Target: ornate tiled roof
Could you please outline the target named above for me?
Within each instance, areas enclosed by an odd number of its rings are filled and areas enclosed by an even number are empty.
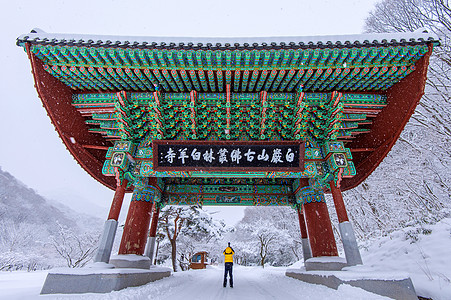
[[[305,170],[302,174],[283,172],[258,174],[263,177],[324,178],[324,170],[330,167],[335,175],[347,179],[343,183],[344,190],[355,186],[367,177],[387,154],[396,140],[423,93],[429,57],[439,40],[436,36],[421,30],[411,33],[302,37],[230,38],[148,37],[132,37],[45,33],[38,29],[17,38],[17,44],[26,49],[32,64],[36,87],[45,107],[67,147],[85,169],[99,181],[114,189],[116,170],[108,163],[111,156],[111,141],[124,140],[141,146],[136,158],[142,163],[132,171],[143,176],[189,176],[184,172],[160,173],[152,169],[147,147],[155,140],[306,140]],[[323,168],[323,164],[329,164],[330,156],[321,156],[321,145],[332,141],[341,143],[349,163],[339,173],[332,163]]]
[[[435,36],[424,32],[312,37],[234,38],[184,38],[99,36],[89,35],[50,34],[37,30],[27,35],[23,35],[18,38],[18,45],[25,47],[25,41],[30,44],[30,49],[44,64],[45,70],[74,90],[135,91],[153,91],[159,86],[166,92],[187,92],[192,90],[210,92],[224,92],[226,84],[230,84],[233,92],[259,92],[263,90],[274,92],[317,91],[384,91],[413,71],[415,63],[428,51],[428,44],[439,42]]]
[[[381,33],[346,35],[309,36],[263,37],[160,37],[154,36],[144,37],[101,35],[75,34],[49,33],[43,31],[39,29],[33,29],[30,33],[24,34],[17,38],[18,45],[28,42],[33,44],[70,46],[74,45],[81,46],[136,48],[179,49],[209,49],[214,50],[237,49],[292,49],[325,48],[364,47],[394,45],[415,45],[422,44],[426,42],[438,42],[439,40],[437,36],[428,32],[424,29],[420,29],[414,32],[404,33]]]
[[[316,36],[242,37],[144,37],[75,34],[47,33],[39,29],[33,29],[30,33],[19,36],[17,40],[18,45],[28,42],[33,44],[70,46],[74,45],[81,46],[135,48],[180,49],[211,49],[209,50],[244,49],[292,49],[325,48],[362,47],[396,45],[414,45],[423,44],[426,42],[439,42],[438,37],[421,28],[415,32],[403,33],[398,33],[342,35]]]

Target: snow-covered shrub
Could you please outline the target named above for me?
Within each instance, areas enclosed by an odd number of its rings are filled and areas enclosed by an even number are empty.
[[[158,232],[160,236],[164,237],[159,243],[160,249],[158,253],[157,261],[161,261],[163,256],[170,256],[174,273],[180,267],[182,271],[185,270],[190,259],[193,254],[198,251],[210,251],[214,242],[218,240],[226,230],[225,224],[221,221],[214,219],[208,212],[204,211],[198,206],[166,206],[161,210],[158,225]]]
[[[0,252],[0,271],[12,271],[23,270],[32,271],[49,269],[53,266],[47,257],[41,256],[34,254],[19,252]]]
[[[259,265],[263,266],[267,263],[274,266],[287,266],[302,258],[302,249],[300,246],[300,235],[298,219],[296,211],[290,207],[249,207],[245,209],[245,216],[237,225],[234,232],[230,236],[233,242],[235,251],[236,261],[241,264],[248,265]]]
[[[71,229],[58,224],[59,226],[59,232],[55,235],[51,237],[51,244],[59,255],[65,260],[68,267],[72,268],[83,267],[92,259],[95,253],[100,235],[96,233],[87,232],[83,233],[76,233]]]
[[[437,35],[441,41],[441,46],[435,46],[429,61],[428,76],[424,95],[400,137],[387,157],[365,182],[358,187],[344,194],[345,201],[359,239],[364,240],[375,236],[384,235],[400,228],[414,225],[433,224],[451,215],[451,171],[451,146],[451,76],[451,63],[451,15],[448,1],[434,0],[385,0],[378,3],[367,19],[365,26],[367,32],[406,32],[425,29]]]

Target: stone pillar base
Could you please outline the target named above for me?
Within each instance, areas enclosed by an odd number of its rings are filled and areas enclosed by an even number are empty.
[[[312,254],[310,246],[310,243],[308,238],[302,238],[302,244],[303,256],[304,262],[308,259],[312,258]]]
[[[131,269],[84,269],[86,268],[74,269],[70,268],[51,270],[48,274],[40,294],[68,294],[91,293],[108,293],[112,291],[120,290],[129,287],[139,286],[170,276],[172,271],[168,268],[154,267],[149,270]]]
[[[153,264],[153,262],[155,250],[156,237],[148,237],[148,238],[145,251],[145,256],[149,257],[151,264]]]
[[[353,266],[363,264],[361,256],[358,247],[354,232],[351,223],[348,221],[344,221],[346,222],[339,223],[339,229],[344,249],[346,260],[348,266]]]
[[[347,284],[352,286],[361,288],[367,291],[383,296],[395,299],[417,300],[418,298],[411,280],[407,275],[398,273],[390,272],[384,273],[367,271],[365,272],[355,272],[350,270],[342,271],[307,271],[300,269],[287,269],[286,276],[294,278],[308,283],[324,285],[331,288],[336,289],[343,284]]]
[[[101,237],[98,249],[95,257],[94,258],[94,262],[102,262],[107,263],[109,262],[114,240],[116,234],[117,226],[118,222],[114,219],[110,219],[106,221],[105,220],[103,232]]]
[[[307,271],[317,271],[315,270],[324,271],[338,271],[347,266],[346,261],[345,259],[337,256],[325,256],[321,257],[314,257],[307,260],[306,260],[304,264]]]
[[[122,255],[116,255],[112,256],[110,260],[110,264],[112,264],[117,268],[128,268],[145,269],[149,269],[151,264],[151,263],[150,259],[146,256],[137,255],[133,254],[126,254]]]

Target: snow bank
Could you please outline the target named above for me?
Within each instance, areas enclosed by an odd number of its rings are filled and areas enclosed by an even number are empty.
[[[159,272],[172,271],[169,268],[157,267],[154,268],[147,269],[127,268],[112,268],[108,269],[102,268],[104,269],[88,268],[61,268],[53,269],[47,272],[54,274],[74,274],[79,275],[102,274],[125,274],[142,273],[155,272]]]
[[[145,256],[133,254],[123,254],[121,255],[112,255],[110,259],[111,260],[124,260],[132,262],[147,260],[149,260],[149,258]]]
[[[333,262],[342,263],[346,263],[346,259],[343,257],[337,257],[335,256],[331,257],[327,256],[324,256],[320,257],[316,257],[310,258],[309,257],[308,262],[319,262],[324,263]]]
[[[451,299],[451,218],[446,218],[434,225],[410,227],[394,232],[388,236],[373,241],[366,251],[362,251],[362,255],[364,267],[374,269],[381,272],[394,271],[402,271],[408,273],[412,280],[418,295],[436,300],[445,299]]]
[[[40,299],[44,298],[55,299],[67,298],[80,299],[215,299],[298,299],[302,297],[309,299],[386,299],[386,298],[343,284],[337,291],[323,286],[309,284],[285,276],[285,268],[268,267],[264,269],[260,267],[248,267],[234,266],[234,289],[222,288],[223,268],[212,266],[207,269],[178,272],[167,278],[139,287],[130,288],[106,294],[54,295],[39,296],[39,293],[48,272],[0,272],[0,299]],[[451,219],[447,218],[434,225],[406,228],[374,241],[362,254],[365,265],[347,268],[341,276],[349,276],[365,278],[365,276],[390,278],[391,274],[397,277],[407,275],[412,278],[417,292],[420,296],[431,298],[435,300],[446,299],[451,299],[451,262],[449,249],[451,249]],[[291,268],[300,268],[304,263],[298,262]],[[103,268],[102,272],[110,271]],[[80,272],[94,272],[85,270]]]
[[[361,289],[345,285],[340,286],[338,290],[331,289],[324,286],[305,283],[285,276],[285,268],[268,267],[264,269],[260,267],[247,267],[235,266],[234,271],[234,288],[222,288],[223,268],[217,267],[201,270],[192,270],[184,272],[178,272],[167,278],[139,287],[134,287],[105,294],[55,295],[38,296],[47,272],[36,272],[32,273],[20,272],[0,272],[0,299],[91,299],[95,300],[152,299],[159,300],[168,299],[172,300],[207,299],[229,299],[233,300],[248,299],[276,299],[293,300],[302,298],[311,299],[363,299],[367,300],[378,299],[389,299],[365,291]]]

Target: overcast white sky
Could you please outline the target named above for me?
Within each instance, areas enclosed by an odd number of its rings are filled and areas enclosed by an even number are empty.
[[[83,171],[62,144],[43,108],[35,90],[29,62],[25,53],[15,45],[16,38],[36,27],[48,32],[61,33],[81,33],[138,36],[282,36],[338,35],[361,33],[365,17],[378,0],[280,0],[276,1],[260,0],[254,1],[238,0],[216,1],[211,0],[165,1],[143,0],[139,1],[49,0],[35,1],[15,0],[2,2],[2,12],[0,16],[1,39],[0,72],[0,166],[42,195],[59,201],[73,208],[106,218],[113,193]],[[219,214],[231,226],[242,217],[242,209],[233,207],[221,210]],[[124,201],[121,219],[125,218],[128,201]],[[212,207],[213,212],[219,208]]]

